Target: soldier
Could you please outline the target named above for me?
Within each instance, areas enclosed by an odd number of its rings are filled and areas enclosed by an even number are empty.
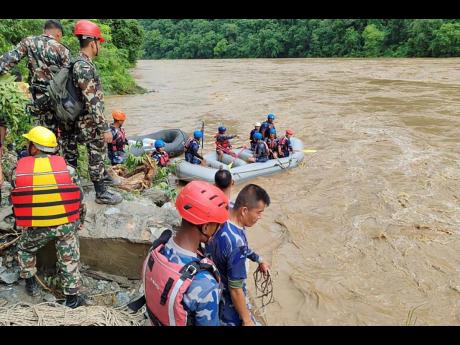
[[[108,124],[104,116],[104,100],[101,82],[92,59],[98,56],[103,38],[99,27],[90,21],[82,20],[76,23],[74,33],[78,38],[80,45],[80,54],[73,67],[73,81],[75,86],[80,92],[85,104],[85,108],[83,114],[79,116],[74,124],[63,126],[61,135],[62,135],[63,154],[69,164],[76,167],[78,157],[77,142],[86,145],[88,152],[89,173],[96,190],[96,203],[117,204],[122,201],[121,194],[108,190],[105,181],[110,180],[104,166],[104,159],[107,155],[107,143],[112,143],[113,138]]]
[[[46,88],[54,73],[63,67],[68,66],[71,60],[70,50],[60,43],[63,34],[63,30],[62,26],[58,20],[47,20],[44,25],[44,31],[42,35],[26,37],[11,51],[0,56],[0,75],[10,71],[15,66],[26,56],[28,57],[29,81],[30,89],[34,103],[31,109],[32,114],[36,116],[38,124],[46,127],[57,133],[57,124],[56,119],[50,108],[49,99],[46,93]]]
[[[26,279],[26,292],[32,296],[39,295],[39,289],[35,279],[36,269],[36,252],[51,240],[56,239],[57,267],[66,300],[65,304],[73,309],[86,303],[79,294],[80,280],[79,266],[80,262],[79,243],[77,232],[83,224],[85,213],[85,206],[82,201],[83,193],[78,184],[78,179],[74,168],[68,165],[62,157],[53,154],[57,149],[57,142],[55,134],[45,127],[38,126],[33,128],[23,136],[29,140],[28,149],[29,156],[20,159],[12,175],[12,186],[11,199],[17,229],[23,232],[18,242],[18,259],[21,270],[20,276]]]

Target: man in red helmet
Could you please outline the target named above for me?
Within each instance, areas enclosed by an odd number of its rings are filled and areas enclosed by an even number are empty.
[[[220,278],[217,269],[211,260],[203,256],[199,249],[200,243],[206,243],[214,234],[220,225],[228,219],[228,198],[219,188],[204,181],[192,181],[182,189],[176,200],[176,207],[182,219],[181,226],[173,237],[171,230],[166,230],[154,243],[145,261],[143,273],[144,279],[145,299],[150,320],[153,325],[171,325],[183,326],[187,325],[206,326],[212,326],[219,325]]]
[[[75,123],[62,126],[62,142],[64,157],[69,164],[76,167],[78,158],[77,142],[86,145],[88,151],[89,175],[95,187],[96,195],[96,202],[102,204],[119,204],[122,200],[121,195],[108,189],[104,181],[108,176],[104,166],[104,159],[107,155],[107,143],[111,143],[113,139],[109,126],[104,116],[104,97],[101,82],[92,59],[98,56],[101,47],[101,43],[105,41],[101,34],[101,30],[95,23],[85,20],[81,20],[76,23],[74,33],[80,42],[80,53],[73,66],[73,81],[75,86],[80,92],[85,104],[83,114],[78,117]]]

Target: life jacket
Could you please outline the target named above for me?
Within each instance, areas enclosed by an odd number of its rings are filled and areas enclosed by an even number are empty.
[[[143,265],[143,275],[146,307],[150,320],[153,325],[171,326],[181,326],[192,325],[193,321],[189,314],[185,309],[182,303],[184,293],[187,291],[197,273],[204,270],[209,271],[220,283],[220,276],[216,266],[210,259],[204,257],[199,261],[194,261],[184,265],[171,262],[160,252],[172,235],[172,230],[165,230],[153,244]]]
[[[278,144],[278,142],[276,138],[275,139],[267,138],[266,142],[269,149],[273,151],[274,150],[277,148]]]
[[[111,128],[113,139],[112,143],[108,145],[108,149],[113,152],[121,151],[124,152],[124,147],[126,143],[126,136],[124,128],[119,128],[111,127]]]
[[[199,146],[199,143],[195,138],[191,137],[189,137],[186,142],[184,146],[185,152],[186,153],[190,153],[194,154],[194,152],[191,152],[192,144],[192,143],[196,142]]]
[[[279,141],[279,145],[285,156],[289,156],[289,152],[288,139],[286,136],[283,136]]]
[[[218,133],[216,134],[215,135],[216,141],[215,143],[217,148],[220,149],[227,149],[231,148],[231,145],[229,139],[222,139],[222,137],[228,137],[223,134]]]
[[[269,130],[271,128],[275,128],[274,123],[270,123],[267,121],[266,121],[262,123],[260,128],[259,131],[263,136],[264,139],[268,137],[269,137],[268,129]]]
[[[65,161],[63,157],[57,156],[37,157],[29,156],[20,159],[17,163],[16,174],[16,185],[11,194],[11,199],[13,206],[13,211],[17,226],[26,227],[44,227],[55,226],[74,222],[80,218],[80,206],[82,198],[80,188],[73,182]]]
[[[161,153],[155,150],[152,155],[153,158],[157,159],[159,164],[161,167],[165,167],[167,164],[169,160],[169,156],[167,152],[165,152]]]

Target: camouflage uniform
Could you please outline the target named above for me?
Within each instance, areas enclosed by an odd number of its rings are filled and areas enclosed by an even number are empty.
[[[80,90],[85,103],[85,112],[79,117],[74,125],[63,129],[61,134],[62,138],[63,154],[67,162],[72,165],[76,164],[78,156],[77,143],[86,144],[88,151],[89,174],[92,182],[98,182],[103,179],[104,171],[104,161],[107,156],[107,146],[102,137],[102,133],[110,131],[109,126],[104,116],[104,97],[101,82],[94,65],[89,57],[80,52],[80,58],[85,61],[77,61],[74,66],[73,80],[76,88]]]
[[[41,36],[26,37],[11,51],[0,56],[0,75],[10,71],[16,65],[26,56],[28,57],[29,83],[31,86],[31,92],[34,100],[34,104],[31,108],[31,112],[38,117],[37,124],[44,126],[56,132],[57,130],[57,120],[52,112],[48,101],[48,97],[44,97],[47,84],[52,78],[52,70],[56,71],[70,64],[71,57],[68,48],[58,42],[51,35],[39,35]]]
[[[56,240],[56,244],[57,262],[56,266],[60,277],[60,284],[65,295],[74,295],[78,293],[80,285],[80,276],[79,267],[80,261],[79,240],[77,232],[80,226],[84,221],[86,210],[85,204],[82,202],[80,212],[80,219],[75,222],[52,227],[33,227],[27,228],[18,226],[17,229],[23,232],[18,242],[18,259],[21,270],[20,275],[23,278],[29,278],[35,275],[37,271],[36,266],[36,252],[52,240]],[[78,185],[81,185],[77,174],[73,167],[67,166],[74,182]],[[15,169],[12,174],[12,186],[14,189],[15,183]],[[45,157],[48,155],[40,154],[35,157]]]

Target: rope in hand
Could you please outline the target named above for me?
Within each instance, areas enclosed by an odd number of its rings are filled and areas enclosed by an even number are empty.
[[[269,304],[274,302],[273,289],[273,285],[271,275],[269,270],[265,276],[260,270],[256,269],[253,274],[256,292],[256,299],[261,299],[262,304],[262,308]],[[260,291],[260,296],[259,294]]]

